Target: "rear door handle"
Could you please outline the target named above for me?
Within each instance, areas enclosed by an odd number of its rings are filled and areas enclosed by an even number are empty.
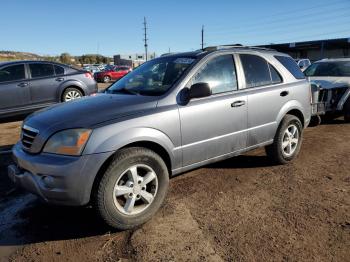
[[[290,93],[287,91],[282,91],[280,94],[281,97],[284,97],[288,95]]]
[[[65,78],[56,78],[55,80],[60,82],[61,81],[65,80],[63,79]]]
[[[24,87],[28,86],[28,83],[24,82],[20,83],[17,85],[20,87]]]
[[[236,101],[232,103],[231,102],[231,107],[239,107],[245,105],[245,101]]]

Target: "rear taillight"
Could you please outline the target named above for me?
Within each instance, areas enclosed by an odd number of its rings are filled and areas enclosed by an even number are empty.
[[[93,79],[93,77],[91,73],[90,72],[86,72],[85,75],[85,77]]]

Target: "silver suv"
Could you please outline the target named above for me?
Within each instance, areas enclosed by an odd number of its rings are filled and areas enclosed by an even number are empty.
[[[326,114],[326,118],[331,119],[343,115],[346,122],[350,122],[350,58],[339,58],[335,59],[324,59],[314,63],[304,72],[309,81],[317,85],[313,92],[313,103],[315,106],[313,111],[323,114]]]
[[[23,123],[21,140],[13,147],[13,157],[16,164],[8,167],[9,176],[17,184],[38,195],[47,202],[68,205],[84,205],[90,203],[94,205],[105,222],[118,229],[127,229],[140,225],[152,217],[164,201],[168,187],[169,177],[211,163],[235,156],[259,147],[265,147],[267,154],[275,163],[286,164],[298,155],[301,145],[303,130],[309,123],[311,114],[310,97],[310,85],[292,58],[276,51],[244,47],[218,47],[207,50],[163,56],[145,63],[95,97],[88,97],[51,107],[28,117]]]

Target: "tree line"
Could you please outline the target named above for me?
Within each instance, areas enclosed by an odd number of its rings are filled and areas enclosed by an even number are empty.
[[[94,54],[89,54],[78,56],[72,56],[68,53],[62,53],[61,55],[57,56],[48,56],[43,58],[46,60],[60,62],[66,64],[77,64],[83,66],[83,64],[107,64],[113,61],[113,59],[105,56]]]

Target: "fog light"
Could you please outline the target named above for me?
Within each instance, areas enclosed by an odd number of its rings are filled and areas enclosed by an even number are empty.
[[[42,180],[45,187],[49,188],[53,188],[54,186],[54,178],[50,176],[45,176],[41,178],[43,179]]]

